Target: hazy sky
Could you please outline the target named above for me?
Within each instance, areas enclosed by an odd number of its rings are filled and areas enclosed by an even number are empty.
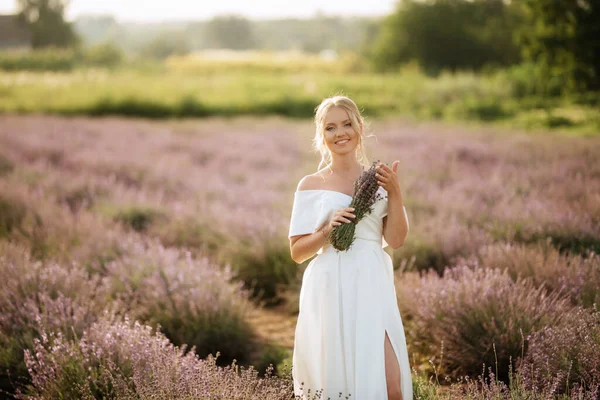
[[[383,15],[392,11],[396,0],[298,0],[289,2],[284,0],[220,0],[214,1],[202,0],[71,0],[66,16],[71,19],[83,14],[110,14],[122,21],[154,21],[178,19],[207,19],[219,14],[234,13],[241,14],[253,19],[259,19],[283,17],[309,17],[319,10],[328,15]],[[16,0],[0,0],[0,14],[14,13]]]

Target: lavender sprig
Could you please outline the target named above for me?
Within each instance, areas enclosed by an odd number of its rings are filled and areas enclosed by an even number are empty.
[[[328,236],[328,240],[336,250],[341,251],[348,250],[353,244],[355,237],[355,226],[367,215],[373,211],[373,204],[378,200],[384,197],[377,192],[379,187],[376,176],[376,167],[380,160],[375,160],[367,171],[364,171],[354,183],[354,193],[349,207],[353,207],[355,216],[351,223],[347,223],[336,226],[331,230]]]

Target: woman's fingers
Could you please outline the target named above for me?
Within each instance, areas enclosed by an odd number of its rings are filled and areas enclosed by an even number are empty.
[[[331,224],[332,226],[336,226],[341,225],[342,221],[344,223],[349,223],[353,222],[347,218],[354,218],[356,217],[354,213],[352,212],[356,209],[352,207],[346,207],[348,208],[343,208],[338,210],[332,220]]]
[[[337,221],[339,221],[347,223],[351,222],[350,220],[346,218],[342,215],[337,215],[336,218]]]
[[[378,169],[380,172],[385,173],[389,173],[393,172],[392,168],[390,168],[387,164],[381,163],[380,163]]]

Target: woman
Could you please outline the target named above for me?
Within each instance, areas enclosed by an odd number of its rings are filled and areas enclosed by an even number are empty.
[[[363,135],[363,119],[355,103],[345,96],[337,96],[325,99],[317,108],[315,117],[316,133],[313,143],[322,156],[320,166],[327,162],[327,166],[301,179],[295,192],[289,233],[291,258],[299,264],[317,254],[303,274],[292,366],[295,395],[304,398],[336,398],[349,396],[356,400],[412,400],[412,383],[403,324],[397,304],[391,257],[382,249],[389,244],[394,250],[402,246],[409,228],[397,175],[398,160],[394,162],[392,168],[380,163],[377,167],[378,190],[385,198],[376,202],[371,213],[366,215],[356,226],[354,244],[346,251],[337,251],[327,241],[327,235],[336,226],[351,222],[353,209],[349,208],[354,188],[353,183],[365,169],[361,162],[366,163]]]

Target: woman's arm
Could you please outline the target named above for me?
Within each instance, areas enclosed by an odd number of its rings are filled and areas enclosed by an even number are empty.
[[[402,196],[400,192],[394,194],[388,193],[388,213],[386,217],[384,217],[383,224],[383,235],[386,241],[394,250],[399,248],[403,245],[409,230],[409,222],[403,206]]]
[[[315,232],[311,234],[300,235],[294,236],[290,238],[290,249],[291,257],[296,263],[300,264],[315,255],[319,249],[325,245],[327,241],[326,236],[329,232],[328,224],[326,224]]]
[[[388,198],[388,206],[387,215],[383,221],[383,235],[386,241],[394,250],[399,248],[403,245],[409,230],[409,224],[407,216],[404,209],[401,189],[398,181],[397,170],[399,161],[395,161],[391,168],[381,162],[378,168],[377,178],[380,185],[386,189]]]
[[[292,259],[299,264],[312,257],[327,241],[325,234],[330,233],[326,223],[314,233],[294,236],[290,237],[290,251]],[[299,181],[296,191],[318,189],[322,178],[314,175],[307,175]]]

